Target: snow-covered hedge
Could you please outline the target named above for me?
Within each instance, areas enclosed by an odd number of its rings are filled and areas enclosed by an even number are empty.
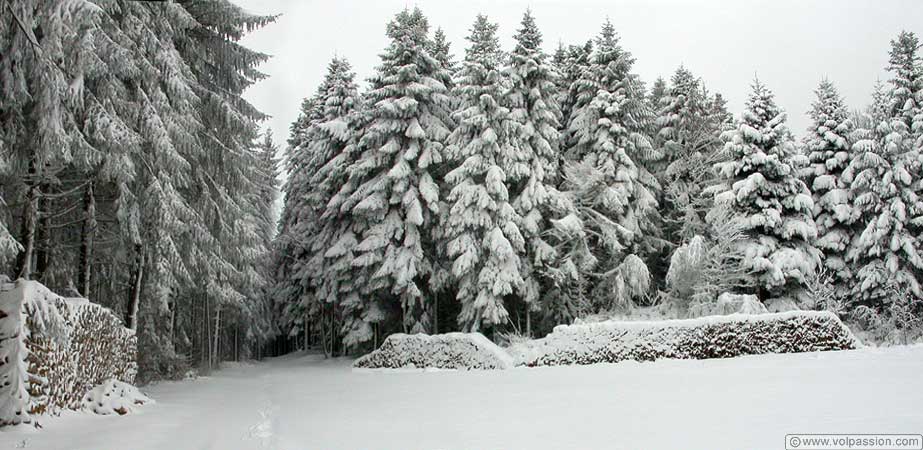
[[[511,351],[517,365],[538,366],[588,364],[629,360],[650,361],[662,358],[691,359],[723,358],[754,354],[803,352],[853,349],[862,345],[833,313],[796,311],[776,314],[714,316],[694,319],[647,322],[627,322],[615,321],[558,326],[546,337],[514,346]]]
[[[360,368],[429,368],[452,369],[504,369],[512,367],[512,358],[501,348],[479,333],[449,333],[438,335],[413,334],[397,334],[389,336],[377,350],[357,360],[353,366]]]
[[[82,299],[66,299],[55,294],[38,282],[20,280],[0,286],[0,400],[0,425],[32,422],[32,416],[38,414],[55,414],[64,409],[80,410],[85,394],[108,378],[133,383],[137,371],[136,354],[136,338],[133,331],[125,328],[119,318],[107,309]]]

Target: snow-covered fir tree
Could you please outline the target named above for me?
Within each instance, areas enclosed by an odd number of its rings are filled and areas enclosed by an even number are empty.
[[[341,194],[349,197],[342,207],[349,209],[356,220],[363,221],[368,225],[359,239],[354,267],[371,269],[376,294],[397,300],[402,308],[404,329],[424,331],[429,327],[426,300],[427,283],[433,269],[433,252],[429,237],[439,210],[439,187],[433,175],[444,159],[444,142],[450,132],[450,98],[442,80],[446,78],[445,67],[432,55],[428,33],[428,21],[417,8],[400,12],[388,26],[387,32],[391,42],[382,55],[382,62],[370,82],[371,86],[365,100],[369,107],[367,123],[361,130],[359,145],[361,154],[349,170],[349,181]]]
[[[880,83],[873,94],[873,103],[869,112],[868,127],[857,130],[853,148],[854,158],[847,170],[847,174],[852,177],[851,187],[856,217],[856,233],[846,256],[854,266],[853,303],[879,307],[898,301],[910,302],[910,298],[894,299],[894,288],[908,292],[916,298],[923,298],[923,292],[917,275],[923,267],[921,255],[920,228],[923,223],[923,204],[919,196],[919,164],[920,152],[914,144],[909,124],[913,123],[911,111],[915,103],[911,97],[913,72],[910,68],[916,57],[909,44],[913,39],[909,34],[902,34],[892,45],[889,70],[892,74],[892,90],[887,90]]]
[[[850,137],[853,131],[853,125],[845,104],[832,82],[825,78],[815,91],[816,98],[809,112],[812,122],[804,139],[804,145],[810,163],[805,180],[812,192],[814,203],[814,218],[819,236],[814,245],[824,253],[824,266],[832,277],[839,295],[848,292],[852,269],[846,262],[845,255],[853,236],[853,215],[850,191],[851,178],[842,176],[852,159]]]
[[[326,326],[340,302],[340,285],[335,282],[341,277],[332,274],[341,267],[323,260],[327,251],[336,242],[333,235],[337,224],[329,222],[327,212],[329,200],[342,188],[345,178],[345,148],[353,140],[352,116],[359,106],[359,97],[350,64],[344,59],[337,57],[329,63],[326,74],[315,95],[303,103],[301,116],[293,123],[287,164],[288,178],[280,234],[277,240],[277,300],[284,302],[279,311],[283,329],[289,332],[306,332],[307,321],[316,321]],[[321,333],[329,336],[335,334],[328,325]],[[349,297],[347,292],[343,292],[343,300]]]
[[[734,216],[742,220],[747,238],[742,243],[746,257],[744,263],[753,275],[760,300],[765,302],[773,300],[770,306],[779,309],[792,307],[803,301],[805,283],[814,273],[821,261],[821,252],[812,244],[818,235],[813,218],[813,203],[809,189],[799,178],[789,161],[794,150],[790,131],[785,126],[785,115],[775,103],[773,93],[756,79],[737,128],[725,134],[727,141],[724,151],[728,153],[729,161],[718,163],[716,167],[722,177],[722,183],[709,189],[717,193],[715,197],[716,208],[728,208]]]
[[[468,38],[470,43],[458,74],[455,92],[460,107],[453,115],[458,125],[449,138],[449,158],[452,169],[446,176],[449,192],[447,200],[451,206],[445,217],[445,231],[448,256],[453,260],[452,275],[457,284],[457,298],[462,307],[457,321],[466,330],[476,331],[505,323],[509,315],[503,298],[513,295],[523,295],[525,284],[525,239],[520,228],[523,219],[513,206],[510,190],[529,176],[532,162],[519,154],[525,150],[514,147],[514,132],[517,125],[504,101],[507,84],[502,71],[504,58],[497,35],[497,25],[489,21],[486,16],[478,15]]]
[[[888,70],[892,75],[890,80],[891,88],[890,118],[901,121],[908,134],[916,137],[923,133],[920,114],[923,106],[923,68],[920,55],[920,43],[918,37],[912,32],[903,31],[891,43]],[[897,123],[892,127],[899,127]],[[905,132],[902,130],[895,130],[899,132]]]
[[[516,123],[511,143],[515,158],[527,165],[528,172],[526,177],[510,177],[508,181],[509,193],[514,208],[521,220],[519,227],[526,241],[524,260],[521,265],[524,283],[521,295],[526,307],[526,333],[531,335],[531,313],[539,307],[542,273],[555,262],[557,254],[542,234],[549,226],[548,220],[565,200],[555,187],[555,179],[558,174],[560,136],[558,132],[560,113],[557,102],[554,70],[541,48],[542,36],[531,13],[527,11],[522,19],[521,27],[515,37],[516,45],[510,56],[505,72],[510,82],[504,101],[509,108],[512,120]]]
[[[564,258],[579,258],[578,267],[595,267],[592,277],[596,281],[591,296],[598,308],[630,307],[633,301],[643,296],[650,283],[648,271],[641,258],[653,251],[656,232],[658,183],[643,164],[658,158],[649,138],[645,133],[646,101],[637,76],[630,72],[635,59],[620,46],[612,24],[607,21],[598,37],[590,65],[575,84],[576,101],[566,129],[566,156],[570,164],[564,186],[573,197],[579,214],[566,222],[573,225],[579,224],[584,230],[570,236],[589,241]]]

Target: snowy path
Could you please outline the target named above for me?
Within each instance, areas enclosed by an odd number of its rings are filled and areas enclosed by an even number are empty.
[[[783,449],[785,433],[923,433],[923,346],[815,354],[783,355],[704,361],[678,361],[532,369],[520,368],[503,372],[352,372],[348,360],[324,361],[313,356],[280,358],[260,364],[234,367],[198,381],[160,384],[145,390],[159,402],[134,416],[104,417],[75,414],[46,421],[45,430],[16,429],[0,432],[0,449],[15,448],[69,450],[164,450],[427,449],[742,449]]]

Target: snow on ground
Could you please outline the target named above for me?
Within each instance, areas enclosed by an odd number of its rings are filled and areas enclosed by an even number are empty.
[[[72,413],[57,419],[46,419],[43,431],[22,427],[0,432],[0,449],[13,448],[69,450],[170,450],[459,449],[774,449],[783,448],[786,433],[922,433],[923,420],[923,346],[805,354],[754,356],[723,360],[675,361],[513,369],[505,371],[367,371],[351,369],[351,359],[323,360],[315,355],[290,356],[250,365],[234,365],[209,377],[191,381],[159,384],[145,389],[158,403],[140,408],[139,414],[119,417]]]

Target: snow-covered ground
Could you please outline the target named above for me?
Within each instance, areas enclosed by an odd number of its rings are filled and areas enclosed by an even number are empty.
[[[360,371],[351,369],[349,360],[324,361],[316,356],[289,356],[257,364],[232,366],[212,376],[194,381],[160,384],[144,390],[158,401],[132,416],[96,416],[74,413],[46,421],[44,430],[20,428],[0,432],[0,449],[13,448],[69,450],[170,450],[421,449],[782,449],[786,433],[923,433],[923,346],[792,355],[753,356],[734,359],[556,367],[485,372]]]

